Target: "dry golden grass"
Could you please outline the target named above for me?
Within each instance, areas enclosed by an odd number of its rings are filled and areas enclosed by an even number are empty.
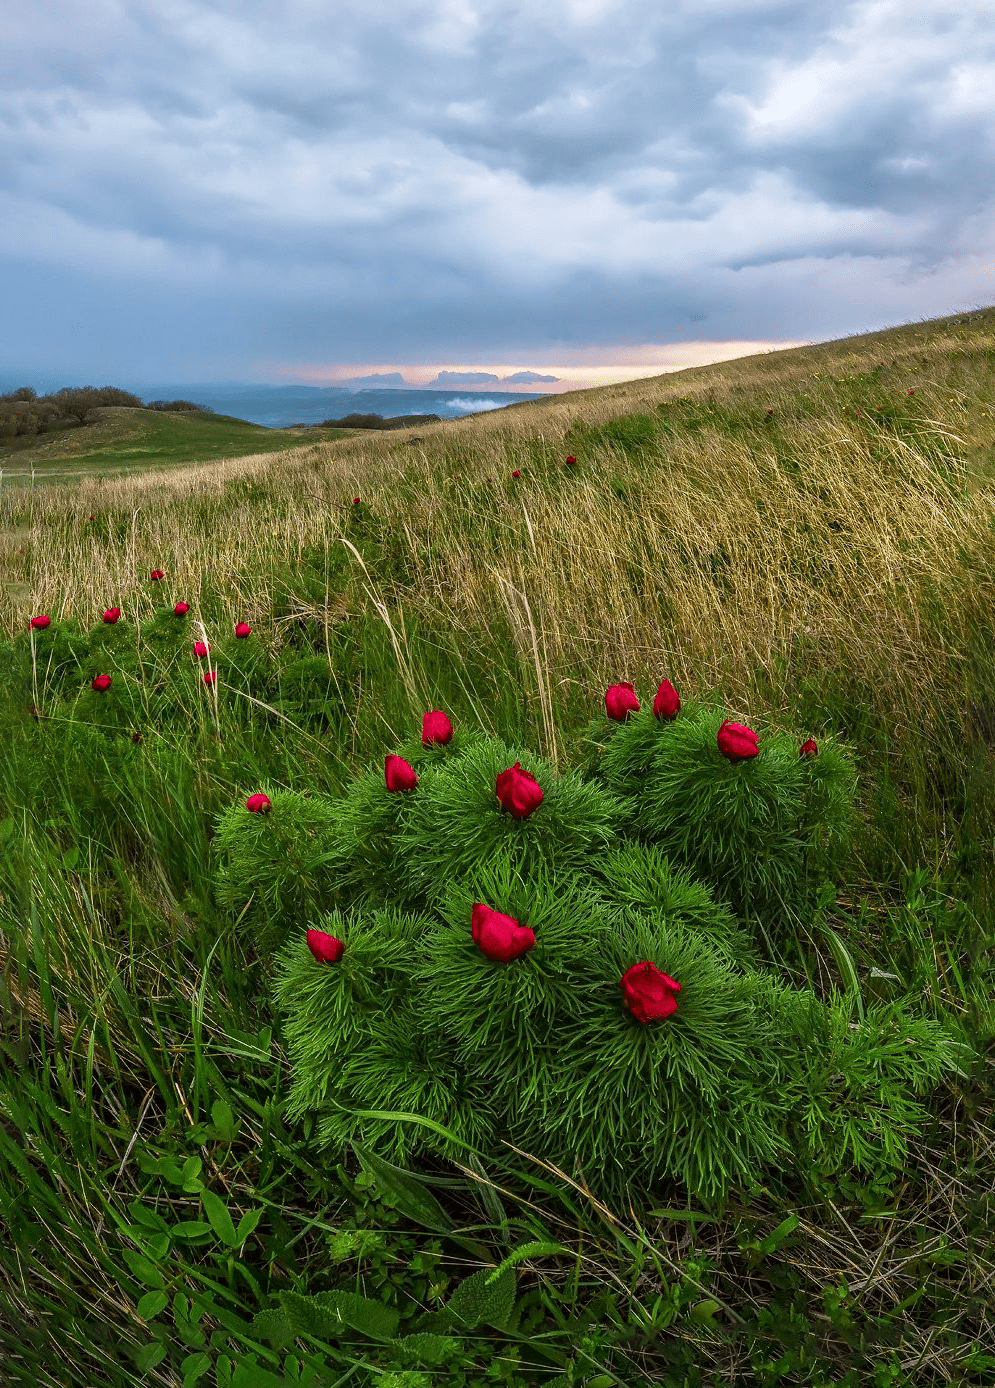
[[[642,680],[645,691],[666,672],[682,689],[719,689],[745,714],[761,689],[767,703],[825,669],[845,670],[890,711],[898,738],[913,725],[930,730],[935,711],[966,702],[975,673],[972,656],[995,599],[991,397],[995,314],[987,312],[816,347],[792,350],[566,396],[453,423],[296,449],[276,458],[260,457],[0,497],[0,575],[5,585],[1,618],[9,632],[20,628],[31,609],[90,620],[110,601],[132,610],[151,609],[148,568],[165,567],[170,592],[221,616],[245,616],[265,627],[276,582],[353,534],[350,499],[358,493],[398,548],[405,580],[398,605],[387,602],[354,563],[357,601],[374,601],[396,631],[403,662],[404,631],[414,622],[449,632],[452,654],[485,654],[490,640],[510,641],[509,663],[532,679],[547,753],[557,754],[555,691],[571,680],[594,692],[618,677]],[[690,398],[713,403],[717,423],[662,436],[638,455],[603,446],[564,474],[569,431]],[[880,363],[877,393],[904,405],[916,390],[915,441],[855,411],[861,375]],[[327,603],[341,611],[341,579],[331,578]],[[730,412],[750,427],[728,429]],[[763,431],[771,407],[777,427]]]

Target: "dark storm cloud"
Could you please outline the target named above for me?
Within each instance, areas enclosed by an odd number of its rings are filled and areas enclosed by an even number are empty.
[[[674,0],[665,7],[626,0],[548,0],[543,5],[455,0],[283,4],[91,0],[84,13],[64,0],[0,0],[0,286],[7,322],[0,365],[102,365],[134,375],[249,373],[256,362],[433,359],[515,352],[528,357],[567,344],[824,337],[992,298],[995,28],[984,6],[962,0],[913,7],[883,0],[826,7],[759,0]]]

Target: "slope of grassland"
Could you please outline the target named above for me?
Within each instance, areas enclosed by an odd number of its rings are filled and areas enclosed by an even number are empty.
[[[346,430],[274,430],[233,417],[197,412],[166,412],[114,406],[93,410],[93,419],[84,426],[60,427],[57,432],[0,440],[0,470],[5,483],[76,481],[86,477],[117,477],[195,462],[282,452],[298,445],[302,432],[310,438],[326,440],[348,436]]]
[[[995,1372],[992,1079],[995,883],[995,309],[546,400],[440,426],[331,441],[130,477],[0,492],[0,618],[5,634],[0,772],[0,1378],[13,1384],[327,1384],[699,1388],[755,1382],[841,1388],[990,1383]],[[760,1189],[703,1210],[675,1187],[652,1208],[607,1209],[586,1193],[581,1173],[545,1169],[518,1152],[503,1166],[429,1167],[411,1178],[314,1154],[306,1129],[284,1118],[287,1059],[262,960],[238,915],[216,900],[212,841],[217,815],[261,786],[334,793],[418,730],[422,710],[439,709],[568,767],[611,682],[631,679],[645,704],[663,676],[753,727],[840,738],[859,767],[860,841],[836,888],[778,961],[785,979],[837,1000],[844,1037],[870,1011],[900,1004],[944,1026],[975,1058],[926,1098],[919,1135],[899,1161],[771,1174]],[[25,619],[40,611],[126,685],[137,660],[153,661],[115,742],[84,682],[78,691],[31,653]],[[515,1311],[480,1300],[470,1326],[441,1314],[460,1282],[512,1256]],[[185,648],[160,669],[154,641],[178,599],[190,603],[190,633],[211,642],[216,686]],[[242,619],[273,688],[265,701],[246,695],[235,675],[248,647],[232,635]],[[396,1327],[439,1312],[428,1338],[398,1348]],[[875,1124],[871,1109],[847,1115],[856,1135]],[[110,604],[124,611],[116,628],[99,622]]]

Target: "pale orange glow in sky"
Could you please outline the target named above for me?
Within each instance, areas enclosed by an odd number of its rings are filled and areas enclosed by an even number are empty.
[[[452,385],[444,388],[547,393],[557,393],[642,378],[760,353],[787,349],[805,344],[794,341],[746,341],[700,342],[653,344],[614,348],[594,347],[565,349],[556,353],[555,360],[522,359],[497,363],[480,359],[462,362],[446,361],[428,364],[397,363],[267,364],[261,368],[269,381],[333,387],[339,383],[374,374],[401,373],[406,386],[426,389],[441,372],[489,372],[499,377],[498,381],[474,386]],[[527,370],[558,377],[558,382],[527,384],[508,382],[499,379]]]

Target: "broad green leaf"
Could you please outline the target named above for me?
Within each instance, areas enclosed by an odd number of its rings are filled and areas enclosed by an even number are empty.
[[[279,1352],[293,1344],[295,1336],[284,1311],[279,1309],[267,1309],[257,1313],[252,1320],[252,1329],[257,1338]]]
[[[169,1299],[166,1293],[160,1290],[152,1290],[143,1295],[137,1303],[137,1313],[144,1320],[148,1321],[153,1319],[169,1304]]]
[[[211,1366],[211,1357],[203,1351],[186,1356],[181,1365],[181,1371],[184,1375],[183,1380],[184,1388],[188,1388],[206,1374]]]
[[[708,1299],[700,1302],[689,1310],[689,1319],[700,1326],[710,1326],[714,1324],[715,1313],[720,1309],[720,1304],[712,1299]]]
[[[263,1208],[259,1208],[245,1212],[240,1219],[236,1231],[236,1244],[241,1246],[258,1225],[264,1213]]]
[[[212,1191],[205,1189],[201,1192],[205,1213],[214,1231],[223,1242],[230,1247],[236,1247],[239,1242],[231,1216],[225,1203]]]
[[[499,1329],[504,1328],[510,1319],[514,1308],[516,1281],[513,1269],[508,1266],[494,1282],[490,1280],[493,1269],[480,1269],[458,1285],[451,1296],[447,1308],[467,1328],[471,1329],[483,1323]]]
[[[429,1365],[439,1365],[454,1357],[462,1348],[462,1341],[452,1336],[421,1332],[415,1332],[395,1339],[390,1344],[404,1365],[422,1364]]]
[[[786,1238],[790,1236],[798,1226],[800,1222],[797,1216],[791,1215],[786,1218],[768,1235],[759,1243],[758,1248],[760,1252],[767,1254],[774,1252]]]
[[[156,1365],[165,1357],[167,1352],[166,1347],[154,1341],[136,1350],[134,1357],[136,1365],[141,1373],[145,1373]]]
[[[368,1172],[376,1178],[378,1192],[382,1198],[416,1223],[436,1233],[445,1234],[450,1232],[455,1226],[442,1206],[428,1190],[409,1173],[387,1162],[377,1154],[353,1142],[354,1151]]]
[[[133,1275],[147,1286],[160,1291],[164,1285],[164,1279],[158,1268],[144,1255],[130,1249],[122,1249],[122,1255]]]
[[[218,1099],[212,1105],[212,1121],[220,1139],[229,1142],[234,1141],[236,1125],[231,1106],[223,1099]]]
[[[139,1200],[134,1200],[129,1205],[129,1212],[136,1223],[158,1232],[163,1232],[167,1230],[167,1223],[160,1214]]]
[[[289,1292],[280,1293],[280,1301],[294,1334],[307,1334],[322,1340],[335,1340],[341,1337],[344,1328],[348,1328],[375,1340],[391,1340],[396,1334],[399,1322],[399,1312],[380,1302],[368,1299],[356,1293],[334,1290],[310,1296]]]
[[[173,1226],[170,1231],[171,1237],[178,1239],[192,1240],[203,1236],[212,1232],[212,1225],[203,1221],[184,1221]]]

